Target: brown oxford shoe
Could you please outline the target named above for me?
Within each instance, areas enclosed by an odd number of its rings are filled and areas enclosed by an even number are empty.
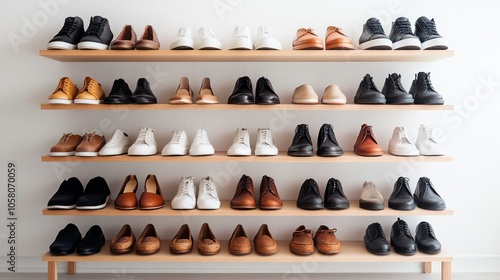
[[[155,175],[150,173],[145,180],[144,191],[141,196],[139,202],[139,208],[143,210],[149,210],[158,209],[163,207],[165,203],[160,186],[159,185]]]
[[[240,179],[236,189],[235,195],[234,196],[230,203],[231,208],[236,209],[256,209],[256,204],[254,196],[254,189],[253,182],[250,176],[244,175]]]
[[[342,29],[338,27],[332,26],[328,26],[326,32],[325,45],[325,49],[328,50],[353,50],[356,48],[354,48],[351,40],[344,33]]]
[[[58,143],[51,147],[50,151],[49,156],[71,156],[75,155],[75,151],[78,146],[81,142],[83,138],[80,135],[76,134],[68,133],[64,133],[62,137],[60,139]]]
[[[123,254],[128,253],[132,251],[134,247],[136,239],[134,234],[133,233],[131,228],[129,224],[125,224],[119,232],[110,243],[110,251],[117,254]]]
[[[135,175],[128,175],[125,179],[123,183],[120,191],[116,199],[114,204],[116,209],[125,210],[132,210],[137,208],[138,203],[136,193],[138,186],[137,179]]]
[[[180,228],[178,232],[172,240],[170,244],[169,245],[170,252],[174,254],[182,254],[191,252],[193,247],[193,239],[190,228],[187,224],[183,224]]]
[[[83,138],[79,144],[76,148],[75,152],[75,156],[98,156],[98,153],[101,149],[106,143],[106,140],[104,136],[99,135],[94,132],[90,133],[86,133],[83,137]]]
[[[136,253],[140,255],[147,255],[157,253],[160,249],[161,242],[159,237],[153,225],[152,224],[148,224],[145,228],[137,241],[135,249]]]
[[[380,156],[384,153],[382,147],[378,144],[373,131],[372,126],[366,125],[368,124],[363,124],[360,131],[354,146],[354,151],[357,155],[364,156]]]
[[[300,255],[309,255],[314,253],[314,247],[313,234],[312,230],[306,229],[304,225],[301,225],[294,231],[292,239],[289,244],[289,248],[291,252]]]
[[[233,232],[228,244],[228,248],[230,253],[234,255],[246,255],[251,253],[252,252],[252,248],[251,244],[243,227],[241,224],[238,224]]]
[[[320,253],[327,254],[335,254],[341,252],[341,245],[334,234],[337,230],[335,228],[331,229],[324,225],[321,225],[316,232],[314,239],[317,248]]]
[[[321,38],[316,34],[312,28],[300,28],[297,32],[292,44],[293,48],[293,50],[323,50],[323,42]]]
[[[278,247],[277,243],[270,232],[268,228],[267,224],[262,224],[254,239],[254,242],[255,250],[258,254],[267,256],[268,255],[272,255],[277,253],[278,251]]]
[[[220,250],[220,242],[218,241],[207,223],[204,223],[201,228],[198,236],[197,245],[198,250],[200,254],[205,255],[213,255],[217,254]]]
[[[283,203],[279,196],[274,180],[270,177],[264,175],[262,179],[260,187],[260,191],[259,208],[266,210],[273,210],[282,209]]]

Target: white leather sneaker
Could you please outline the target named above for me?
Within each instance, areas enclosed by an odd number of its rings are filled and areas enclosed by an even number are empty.
[[[127,134],[118,129],[116,129],[113,134],[112,138],[107,142],[99,152],[99,156],[108,156],[115,155],[126,154],[130,146],[129,139]]]
[[[173,199],[172,198],[171,205],[172,209],[179,210],[185,210],[194,209],[196,205],[195,187],[194,182],[194,178],[190,176],[188,177],[182,177],[180,181],[177,193]]]
[[[229,156],[250,156],[251,154],[250,140],[248,129],[244,128],[238,128],[235,133],[231,147],[228,149],[227,154]]]
[[[137,139],[132,146],[128,149],[128,155],[138,155],[142,156],[149,155],[155,155],[157,152],[157,143],[154,137],[154,133],[152,128],[141,127],[139,130]]]
[[[208,138],[207,132],[204,130],[198,129],[195,134],[194,138],[189,150],[189,154],[193,156],[212,155],[216,152],[215,151]]]
[[[257,38],[255,42],[255,49],[258,50],[281,50],[282,46],[280,42],[275,38],[273,36],[270,31],[269,27],[259,27],[257,33]]]
[[[201,27],[198,32],[199,37],[198,48],[200,50],[220,50],[222,49],[222,45],[220,41],[216,38],[211,28],[207,27]]]
[[[398,156],[418,156],[419,152],[415,145],[411,140],[407,134],[405,127],[395,127],[393,133],[392,137],[389,142],[388,150],[390,154]]]
[[[220,202],[217,191],[216,186],[211,177],[204,177],[200,182],[198,190],[197,207],[198,209],[207,210],[220,209]]]
[[[187,136],[185,132],[183,131],[173,131],[172,134],[170,142],[165,145],[161,153],[162,156],[174,156],[187,155],[187,154],[189,150],[189,141]]]
[[[233,36],[230,42],[229,47],[230,50],[252,50],[253,46],[251,35],[249,28],[247,26],[243,27],[239,26],[235,28],[233,32]]]
[[[420,155],[431,156],[445,155],[445,150],[436,140],[433,134],[434,126],[421,124],[419,130],[418,136],[416,142],[416,146],[419,151]]]
[[[194,48],[194,44],[192,30],[190,27],[181,27],[178,31],[178,38],[173,41],[170,45],[170,49],[173,50],[193,50]]]
[[[278,149],[273,143],[272,135],[270,129],[268,128],[259,128],[258,131],[257,135],[257,139],[255,149],[255,155],[258,156],[273,156],[278,155]]]

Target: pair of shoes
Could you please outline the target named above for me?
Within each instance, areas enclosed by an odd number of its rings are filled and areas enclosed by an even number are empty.
[[[214,33],[211,28],[207,27],[201,27],[198,32],[199,39],[198,46],[198,50],[221,50],[222,46],[221,42],[215,37]],[[191,27],[181,27],[178,31],[178,36],[170,45],[170,50],[192,50],[196,47],[194,47],[193,33]]]
[[[220,243],[215,236],[207,223],[205,223],[201,226],[197,241],[198,252],[203,255],[213,255],[217,254],[220,250]],[[183,224],[177,233],[172,240],[169,245],[169,249],[172,254],[183,254],[191,252],[193,247],[193,239],[190,228],[187,224]]]
[[[310,179],[305,180],[300,189],[299,194],[297,200],[297,207],[303,209],[310,210],[314,210],[326,208],[328,209],[335,210],[347,209],[350,205],[349,201],[345,195],[343,191],[342,184],[338,179],[332,178],[329,179],[326,186],[324,196],[324,202],[321,197],[318,185],[314,179],[310,178]]]
[[[179,85],[176,91],[175,95],[170,98],[168,104],[192,104],[194,95],[192,90],[189,84],[189,81],[187,77],[181,77]],[[195,100],[197,104],[218,104],[219,102],[217,98],[213,93],[211,87],[209,78],[205,77],[202,82],[198,95]]]
[[[228,243],[228,249],[230,254],[235,255],[246,255],[252,253],[252,246],[250,240],[247,235],[242,225],[238,224],[234,230]],[[278,247],[277,243],[274,239],[269,230],[267,224],[262,224],[254,238],[254,242],[255,250],[258,254],[267,256],[268,255],[272,255],[278,252]]]
[[[76,85],[72,82],[70,78],[66,77],[62,77],[53,93],[49,96],[48,100],[50,104],[98,104],[102,103],[105,97],[105,93],[100,84],[94,79],[90,77],[85,77],[83,87],[79,90]]]
[[[140,50],[158,50],[160,47],[159,39],[155,31],[151,25],[146,25],[143,33],[139,40],[137,40],[137,36],[132,26],[130,25],[125,25],[122,29],[116,40],[112,41],[110,47],[111,50],[131,50],[135,49]]]
[[[57,209],[61,209],[66,210],[75,208],[81,210],[95,210],[104,208],[109,200],[110,190],[104,178],[99,176],[93,178],[89,181],[84,189],[82,184],[78,178],[72,177],[62,182],[54,195],[49,200],[46,208],[50,210]]]
[[[163,197],[162,192],[156,177],[154,174],[150,174],[146,177],[144,185],[144,191],[141,195],[138,202],[136,194],[138,187],[138,181],[136,176],[132,174],[126,177],[118,194],[115,200],[114,205],[116,209],[125,210],[132,210],[138,208],[144,210],[150,210],[162,208],[165,202]]]
[[[89,25],[85,32],[83,21],[79,16],[66,18],[63,26],[60,30],[48,43],[47,49],[52,50],[70,50],[74,49],[99,50],[106,50],[112,40],[113,36],[108,20],[100,16],[91,17]]]
[[[415,145],[407,134],[405,127],[394,127],[393,135],[389,142],[388,151],[390,154],[400,156],[419,156],[417,155],[433,156],[444,155],[445,153],[444,149],[438,142],[434,137],[434,126],[421,124],[419,127],[418,136]]]
[[[264,77],[260,77],[257,82],[256,86],[255,101],[253,95],[252,82],[248,76],[244,76],[237,79],[235,86],[232,93],[228,99],[228,104],[256,104],[265,105],[280,104],[280,100],[278,96],[275,92],[270,81]]]
[[[232,144],[228,150],[227,153],[228,156],[249,156],[252,154],[250,144],[250,137],[248,129],[244,128],[238,128],[235,133]],[[274,145],[271,132],[269,128],[258,128],[257,135],[257,139],[255,147],[255,156],[274,156],[278,154],[278,148]]]
[[[308,84],[302,84],[294,90],[292,97],[292,104],[318,104],[319,97],[312,86]],[[326,104],[341,105],[346,104],[347,99],[345,95],[341,89],[336,85],[328,85],[325,89],[323,95],[321,99],[321,103]]]
[[[185,131],[173,131],[172,134],[171,139],[164,147],[161,153],[162,156],[176,156],[187,155],[189,151],[189,155],[196,156],[213,155],[215,151],[208,138],[207,132],[199,128],[195,133],[193,142],[190,146],[190,142]]]
[[[307,229],[304,225],[300,225],[294,232],[292,236],[292,239],[289,244],[289,248],[292,253],[299,255],[309,255],[315,252],[315,245],[320,253],[329,255],[339,253],[341,252],[341,245],[335,236],[336,228],[329,229],[326,225],[322,225],[318,228],[313,238],[313,230]]]
[[[78,255],[91,255],[99,253],[105,242],[105,238],[101,228],[97,225],[92,226],[87,232],[83,238],[77,226],[70,222],[65,228],[59,231],[55,239],[49,247],[50,253],[53,255],[66,255],[74,253],[76,251]]]
[[[257,206],[254,196],[254,188],[253,181],[251,177],[244,174],[240,179],[236,188],[235,194],[230,202],[230,207],[234,209],[240,209],[244,210],[249,209],[255,209]],[[277,210],[282,208],[283,203],[279,196],[276,185],[274,181],[270,176],[264,175],[261,181],[260,188],[259,203],[258,205],[260,209],[267,210]]]
[[[98,156],[99,151],[103,148],[106,143],[106,138],[93,132],[91,133],[85,133],[83,137],[77,134],[69,133],[63,133],[63,135],[60,139],[58,143],[51,147],[49,154],[49,156]]]
[[[206,177],[202,178],[199,184],[198,191],[198,195],[196,198],[196,193],[194,181],[194,177],[188,176],[190,177],[182,177],[180,180],[177,193],[171,201],[171,205],[172,209],[177,210],[188,210],[196,208],[206,210],[216,209],[220,209],[220,202],[217,191],[217,188],[211,177]]]
[[[409,229],[408,225],[405,221],[398,218],[391,228],[390,241],[390,245],[394,247],[394,251],[399,254],[409,256],[414,255],[418,249],[424,253],[433,254],[439,253],[441,249],[441,245],[435,236],[432,226],[426,222],[420,222],[416,229],[416,239],[414,239]],[[380,242],[384,242],[383,241],[380,237]]]
[[[337,141],[331,124],[323,124],[319,131],[318,135],[317,148],[317,155],[320,156],[331,157],[340,156],[344,153]],[[309,126],[306,124],[301,124],[296,127],[294,136],[291,145],[288,149],[287,154],[290,156],[306,157],[314,155],[313,147],[311,138],[309,132]]]
[[[146,78],[139,78],[134,92],[131,91],[128,84],[124,80],[120,78],[115,80],[113,84],[112,88],[108,96],[104,99],[103,103],[106,104],[157,104],[157,99],[152,91],[149,83]]]
[[[117,254],[125,254],[130,252],[135,249],[136,253],[140,255],[148,255],[153,254],[159,252],[161,244],[161,241],[156,231],[154,226],[151,224],[146,225],[146,226],[138,239],[137,240],[135,236],[130,225],[125,224],[116,236],[112,240],[110,244],[110,252]]]
[[[310,28],[299,28],[292,43],[293,50],[324,50],[322,49],[331,50],[354,50],[352,42],[344,32],[341,28],[334,26],[328,26],[326,30],[325,41],[325,46],[323,46],[323,42],[321,38],[315,33],[314,29]]]
[[[233,30],[233,35],[228,48],[230,50],[251,50],[255,47],[256,50],[281,50],[282,48],[281,43],[272,35],[269,27],[263,26],[259,27],[257,31],[257,38],[254,45],[251,36],[250,29],[246,26],[238,26]]]

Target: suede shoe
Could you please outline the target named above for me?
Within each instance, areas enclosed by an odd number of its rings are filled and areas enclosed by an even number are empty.
[[[119,232],[112,240],[110,243],[110,250],[112,253],[119,254],[125,254],[131,252],[134,248],[136,240],[136,238],[134,234],[130,225],[126,224],[125,224]]]
[[[324,196],[324,207],[328,209],[335,210],[340,210],[349,208],[350,204],[349,200],[348,200],[343,191],[342,185],[339,180],[334,178],[330,178],[327,183]]]
[[[106,181],[103,177],[98,176],[91,179],[87,184],[82,194],[78,199],[76,205],[76,209],[83,210],[96,210],[101,209],[105,207],[110,197],[111,192]]]
[[[82,239],[77,246],[76,251],[78,255],[91,255],[96,254],[100,252],[105,243],[105,238],[101,228],[97,225],[95,225],[90,228]]]
[[[379,255],[386,255],[390,253],[390,246],[385,236],[382,226],[378,223],[371,223],[367,228],[365,232],[364,241],[365,246],[368,251],[374,254]]]
[[[416,252],[416,245],[413,237],[408,227],[408,225],[405,221],[398,218],[396,222],[392,226],[390,238],[390,243],[394,248],[395,252],[400,254],[409,256],[410,255],[414,255]]]
[[[72,104],[77,95],[79,91],[77,87],[75,85],[71,80],[70,78],[66,77],[62,77],[59,81],[58,85],[51,95],[50,95],[48,100],[50,105],[51,104]]]
[[[325,157],[334,157],[343,155],[343,150],[339,145],[336,138],[333,130],[333,126],[330,124],[323,124],[319,131],[317,142],[317,155]]]
[[[187,77],[181,77],[180,82],[176,91],[175,95],[170,98],[169,100],[169,104],[192,104],[193,102],[193,92],[189,84],[189,81]]]
[[[249,239],[242,225],[238,224],[234,230],[229,240],[228,245],[229,253],[233,255],[246,255],[251,253],[252,251],[252,247]]]
[[[308,157],[314,155],[312,141],[309,132],[309,128],[307,124],[301,124],[296,126],[294,138],[293,138],[291,146],[288,149],[287,153],[289,156]]]
[[[317,94],[314,90],[312,86],[308,84],[303,84],[301,85],[295,89],[292,98],[292,104],[318,104],[318,100],[319,98]]]
[[[98,104],[102,103],[105,97],[105,93],[100,84],[94,79],[90,77],[86,77],[84,80],[84,84],[78,93],[74,100],[74,104]]]
[[[65,228],[59,231],[55,239],[49,247],[51,255],[66,255],[74,253],[78,244],[80,243],[81,239],[81,234],[77,226],[70,222]]]
[[[418,251],[429,254],[437,254],[441,252],[441,243],[437,239],[435,235],[434,231],[431,225],[427,222],[423,221],[424,222],[420,222],[416,228],[415,241],[417,245]]]
[[[205,223],[201,226],[197,241],[197,244],[198,252],[203,255],[213,255],[217,254],[220,250],[220,243],[210,228],[208,224],[209,223]]]
[[[420,208],[428,210],[438,211],[446,209],[446,205],[445,202],[435,190],[432,183],[429,178],[425,177],[421,177],[418,181],[417,186],[413,195],[416,205]]]
[[[98,156],[99,151],[105,146],[106,142],[106,140],[104,136],[99,135],[94,132],[90,133],[86,133],[83,137],[83,138],[75,150],[75,156],[89,157],[94,156]]]
[[[161,241],[158,234],[155,229],[154,225],[148,223],[144,229],[140,236],[137,240],[135,248],[136,254],[141,255],[148,255],[157,253],[160,249],[161,245]]]
[[[228,99],[228,104],[254,104],[254,99],[251,80],[250,80],[249,76],[239,77],[235,84],[235,86],[232,93]]]
[[[169,245],[169,249],[172,254],[182,254],[189,253],[192,251],[193,245],[193,239],[190,228],[187,224],[183,224],[180,228],[179,230],[172,240]]]
[[[214,94],[211,87],[210,83],[210,79],[208,77],[204,77],[202,81],[202,85],[201,86],[197,97],[196,98],[196,104],[217,104],[219,103],[218,99]]]
[[[278,251],[278,247],[277,243],[268,228],[268,224],[262,224],[254,238],[254,244],[256,253],[257,253],[264,256],[276,254]]]
[[[83,137],[77,134],[67,133],[63,133],[63,135],[58,142],[58,143],[51,147],[49,154],[49,156],[71,156],[75,155],[75,153],[76,149],[81,142],[83,138]]]
[[[365,181],[363,185],[363,187],[359,202],[359,206],[364,209],[371,210],[383,210],[385,206],[384,204],[384,200],[382,195],[375,185],[375,184],[369,181]]]
[[[310,178],[305,180],[300,189],[297,201],[297,207],[303,209],[310,210],[314,210],[323,209],[323,201],[320,195],[319,188],[317,183],[314,179]]]
[[[325,89],[323,95],[321,99],[321,103],[323,104],[342,105],[346,104],[347,100],[345,95],[338,85],[328,85]]]
[[[235,194],[230,203],[230,207],[234,209],[256,209],[256,204],[254,196],[254,189],[253,182],[250,176],[244,175],[240,179],[237,186]]]
[[[317,248],[320,253],[329,255],[336,254],[341,252],[341,246],[340,242],[336,239],[335,232],[338,230],[335,228],[329,229],[326,225],[321,225],[317,230],[314,237],[314,241]]]
[[[303,225],[301,225],[293,232],[292,239],[289,244],[289,248],[292,253],[299,255],[309,255],[313,253],[315,249],[314,246],[313,234],[312,230],[308,229]]]
[[[393,190],[389,198],[388,207],[393,209],[400,210],[404,210],[406,211],[415,209],[415,203],[413,198],[411,192],[409,185],[409,179],[405,177],[399,177],[397,181],[395,182]]]
[[[48,202],[47,207],[48,210],[57,209],[72,209],[76,207],[77,201],[79,197],[80,197],[84,190],[83,186],[79,179],[75,177],[72,177],[66,180],[61,183],[59,188],[56,193],[52,196]]]

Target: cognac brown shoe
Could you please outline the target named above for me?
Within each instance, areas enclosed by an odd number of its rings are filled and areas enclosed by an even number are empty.
[[[68,133],[64,133],[57,144],[51,147],[49,154],[49,156],[71,156],[75,155],[75,152],[77,147],[80,143],[83,138],[80,135],[76,134]]]
[[[218,241],[207,223],[204,223],[201,228],[198,236],[197,245],[198,250],[200,254],[205,255],[213,255],[217,254],[220,250],[220,242]]]
[[[278,251],[278,247],[277,243],[270,232],[268,228],[267,224],[262,224],[254,238],[254,242],[255,250],[258,254],[267,256],[268,255],[272,255],[277,253]]]
[[[233,254],[234,255],[246,255],[251,253],[252,251],[252,247],[249,239],[242,225],[238,224],[234,230],[228,244],[229,253]]]
[[[71,80],[71,79],[67,77],[64,77],[60,79],[60,80],[57,87],[49,97],[49,103],[52,104],[71,104],[77,95],[79,91],[78,89]]]
[[[155,175],[153,174],[149,174],[145,181],[144,187],[144,191],[141,196],[139,200],[139,208],[143,210],[151,210],[158,209],[163,207],[165,203],[160,186]]]
[[[270,177],[264,175],[262,179],[260,187],[260,191],[259,208],[266,210],[273,210],[282,209],[283,203],[279,196],[274,180]]]
[[[135,47],[136,49],[141,50],[158,50],[160,47],[160,45],[158,37],[155,31],[151,25],[147,25],[145,28],[143,33],[140,39],[136,42]]]
[[[341,249],[341,245],[335,236],[336,228],[330,229],[326,225],[321,225],[316,232],[314,237],[314,241],[319,252],[325,254],[333,254],[340,253]]]
[[[131,50],[135,48],[135,45],[137,41],[137,36],[132,26],[130,25],[125,25],[122,29],[122,30],[116,39],[112,43],[111,41],[110,49],[113,50]]]
[[[180,228],[178,232],[172,240],[170,244],[169,245],[170,252],[173,254],[182,254],[191,252],[193,247],[193,239],[190,228],[187,224],[183,224]]]
[[[145,228],[137,241],[135,248],[136,253],[140,255],[147,255],[157,253],[160,249],[161,242],[159,237],[153,225],[152,224],[148,224]]]
[[[230,203],[230,207],[234,209],[256,209],[256,204],[254,196],[254,188],[252,178],[244,174],[240,179],[237,186],[235,194]]]
[[[196,104],[217,104],[219,103],[218,99],[214,94],[211,88],[210,84],[210,80],[207,76],[202,80],[202,84],[198,95],[196,98]]]
[[[289,248],[291,252],[300,255],[309,255],[313,253],[315,249],[314,248],[313,233],[310,229],[306,229],[304,225],[301,225],[294,231],[292,239],[289,244]]]
[[[84,84],[78,93],[74,100],[74,104],[98,104],[102,103],[105,97],[105,93],[100,84],[94,79],[90,77],[86,77],[84,80]]]
[[[351,40],[345,34],[341,28],[333,26],[328,26],[326,32],[325,45],[325,49],[328,50],[353,50],[355,49],[353,45]]]
[[[99,135],[94,132],[90,133],[86,133],[80,143],[77,147],[75,151],[75,156],[98,156],[98,153],[101,149],[106,143],[106,140],[104,136]]]
[[[321,38],[316,34],[312,28],[300,28],[297,32],[292,44],[293,48],[293,50],[323,50],[323,42]]]
[[[138,183],[137,179],[135,175],[128,175],[125,179],[114,203],[115,209],[126,210],[132,210],[137,208],[138,202],[137,198],[136,193],[138,187]]]
[[[189,84],[189,81],[187,77],[181,77],[179,85],[175,94],[175,95],[170,98],[169,103],[170,104],[192,104],[193,102],[193,92]]]
[[[373,131],[372,126],[366,125],[368,124],[363,124],[360,131],[354,146],[354,151],[357,155],[364,156],[380,156],[384,153],[382,147],[378,144]]]
[[[131,225],[125,224],[119,232],[113,239],[110,244],[110,251],[117,254],[123,254],[131,252],[134,248],[136,240],[135,236],[132,231],[132,230],[130,226]]]

